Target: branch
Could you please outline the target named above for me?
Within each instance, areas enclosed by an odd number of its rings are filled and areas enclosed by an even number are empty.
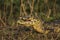
[[[0,21],[4,24],[2,25],[6,26],[5,22],[0,18]]]

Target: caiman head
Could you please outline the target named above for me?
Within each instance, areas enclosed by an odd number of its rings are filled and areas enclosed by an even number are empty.
[[[19,20],[17,22],[18,24],[26,26],[31,26],[38,20],[36,20],[32,17],[19,17]]]

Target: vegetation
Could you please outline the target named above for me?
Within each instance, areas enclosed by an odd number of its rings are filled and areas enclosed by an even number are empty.
[[[3,40],[60,40],[60,0],[0,0],[0,39]],[[33,16],[36,20],[42,20],[38,22],[40,23],[36,22],[38,23],[36,24],[35,23],[33,27],[39,27],[35,25],[37,25],[39,24],[41,28],[42,26],[44,29],[45,30],[49,30],[49,33],[47,34],[43,34],[36,32],[37,31],[33,29],[35,28],[30,28],[29,26],[29,28],[23,25],[17,25],[17,21],[22,21],[24,20],[20,20],[19,17],[25,18],[24,17],[27,16],[31,16],[29,17],[33,19],[31,20],[35,20],[31,17]],[[31,30],[32,29],[34,30]]]

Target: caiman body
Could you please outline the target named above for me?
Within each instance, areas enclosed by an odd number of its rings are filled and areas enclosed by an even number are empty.
[[[42,33],[48,34],[46,33],[50,32],[48,31],[49,30],[45,31],[41,20],[39,19],[37,19],[33,17],[20,17],[18,21],[17,22],[18,24],[23,25],[27,27],[33,26],[31,27],[34,28],[37,32]]]

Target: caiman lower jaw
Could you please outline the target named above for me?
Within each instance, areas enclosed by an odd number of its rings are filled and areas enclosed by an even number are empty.
[[[51,30],[46,30],[44,34],[48,34],[50,31]]]

